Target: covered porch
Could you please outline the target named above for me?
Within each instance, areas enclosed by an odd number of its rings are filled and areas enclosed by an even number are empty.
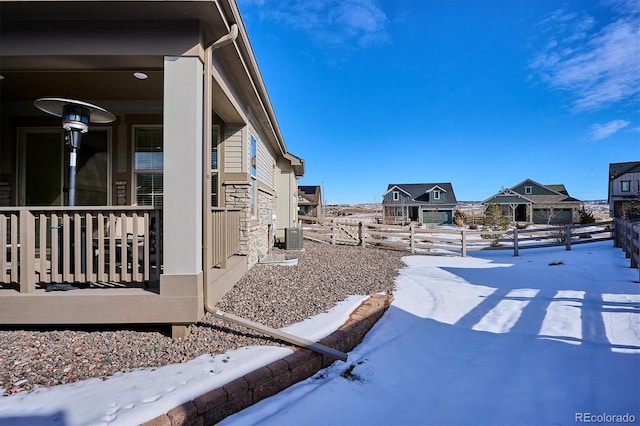
[[[387,202],[383,204],[383,219],[384,223],[393,224],[404,224],[421,221],[421,208],[420,204],[414,202],[408,203],[401,203]]]
[[[0,324],[94,324],[171,323],[174,336],[184,335],[187,326],[203,317],[206,305],[214,304],[248,269],[246,228],[251,219],[249,197],[226,197],[226,187],[250,187],[249,172],[231,167],[231,146],[241,146],[247,111],[261,101],[242,92],[255,90],[250,72],[255,65],[242,59],[247,53],[233,43],[238,34],[233,25],[241,20],[234,2],[63,2],[21,2],[3,2],[0,31],[3,42],[0,64],[2,90],[0,102]],[[34,100],[49,96],[86,101],[110,111],[117,119],[109,124],[90,125],[78,153],[78,200],[73,207],[68,205],[69,152],[59,118],[44,113],[34,106]]]
[[[485,211],[489,205],[494,204],[499,206],[503,217],[507,218],[512,223],[533,223],[533,201],[511,190],[502,190],[500,193],[484,201]]]

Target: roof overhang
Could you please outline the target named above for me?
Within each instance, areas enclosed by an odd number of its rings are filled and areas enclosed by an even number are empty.
[[[237,36],[229,43],[213,51],[213,58],[222,64],[226,80],[213,75],[213,103],[217,113],[227,122],[248,123],[248,113],[259,123],[261,134],[281,157],[289,154],[238,8],[234,0],[158,1],[74,1],[43,1],[0,1],[0,36],[2,43],[0,74],[5,78],[2,85],[2,101],[30,101],[42,96],[61,96],[92,100],[123,101],[140,99],[161,101],[163,96],[163,56],[192,54],[189,49],[209,49],[215,41],[230,33],[233,24],[237,24]],[[64,47],[47,43],[47,31],[66,32],[71,35],[77,26],[76,48],[73,54],[65,54]],[[93,44],[100,36],[101,30],[110,37],[114,48],[114,54],[102,51],[96,56]],[[142,84],[132,77],[132,69],[155,75]],[[48,55],[24,54],[25,43],[47,51]],[[300,177],[305,171],[302,160],[293,156],[292,165]],[[138,27],[143,27],[153,42],[132,36]],[[50,87],[52,81],[59,82],[70,81],[62,94],[58,89],[61,85]],[[248,111],[235,100],[239,97],[247,103]],[[119,53],[128,49],[132,53],[126,56]],[[124,30],[114,32],[113,27]],[[139,54],[143,50],[148,54]]]
[[[522,199],[525,203],[533,203],[534,201],[526,197],[521,194],[510,189],[505,189],[492,196],[482,202],[484,204],[491,204],[493,203],[500,204],[500,202],[495,200],[501,197],[514,197]],[[510,203],[505,203],[508,204]]]
[[[284,158],[290,161],[293,170],[296,177],[302,177],[305,172],[305,163],[303,159],[294,155],[290,153],[285,153]]]
[[[442,192],[448,192],[445,189],[438,185],[436,185],[431,188],[425,191],[425,193],[434,192],[432,191],[438,190]]]

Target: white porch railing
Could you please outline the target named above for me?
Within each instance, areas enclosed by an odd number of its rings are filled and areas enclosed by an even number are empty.
[[[160,273],[161,245],[161,210],[142,207],[120,207],[0,207],[0,243],[5,249],[0,251],[0,283],[18,283],[20,292],[33,292],[37,284],[111,282],[123,283],[146,282],[157,280]]]

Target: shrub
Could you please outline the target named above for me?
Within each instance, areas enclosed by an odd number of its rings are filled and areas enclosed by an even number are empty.
[[[485,211],[485,216],[483,230],[498,231],[505,231],[508,229],[509,223],[507,218],[503,216],[501,206],[497,204],[490,204]],[[503,236],[499,234],[481,234],[481,238],[493,240],[492,245],[497,245],[499,239]]]
[[[581,206],[578,211],[580,218],[580,224],[589,224],[597,222],[592,212],[587,210],[585,206]]]

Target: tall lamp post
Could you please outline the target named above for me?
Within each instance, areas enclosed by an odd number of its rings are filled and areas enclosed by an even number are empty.
[[[75,206],[77,154],[80,148],[81,142],[81,135],[87,132],[90,123],[101,124],[109,123],[115,121],[115,116],[106,110],[98,106],[77,100],[61,98],[41,98],[34,101],[34,105],[39,109],[47,113],[58,117],[62,117],[62,126],[65,131],[65,140],[70,149],[69,167],[68,198],[68,206]]]

